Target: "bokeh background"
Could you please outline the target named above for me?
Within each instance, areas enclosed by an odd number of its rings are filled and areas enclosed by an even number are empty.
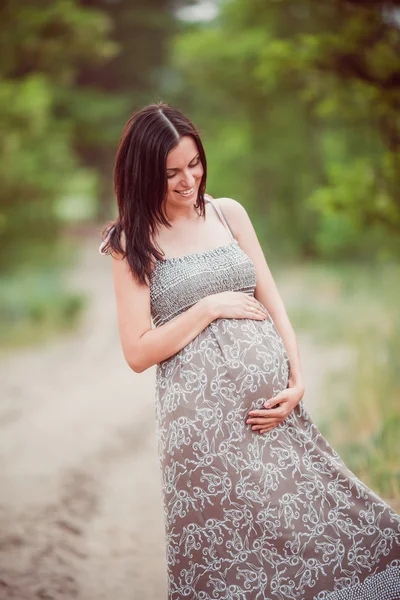
[[[101,230],[117,214],[112,183],[113,162],[121,130],[134,110],[160,99],[182,109],[200,128],[208,159],[208,194],[237,198],[248,210],[298,336],[307,389],[304,400],[318,426],[355,474],[400,511],[400,110],[400,2],[376,0],[199,0],[5,0],[0,7],[0,290],[1,374],[0,432],[0,598],[158,599],[165,596],[163,525],[157,466],[153,399],[154,369],[137,376],[124,363],[117,330],[110,260],[98,254]]]

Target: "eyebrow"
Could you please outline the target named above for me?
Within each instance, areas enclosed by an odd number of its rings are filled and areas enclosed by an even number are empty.
[[[190,164],[194,160],[200,156],[200,153],[198,152],[195,157],[190,160],[189,163]],[[170,168],[165,169],[168,171],[173,170],[177,171],[180,169],[172,167]]]

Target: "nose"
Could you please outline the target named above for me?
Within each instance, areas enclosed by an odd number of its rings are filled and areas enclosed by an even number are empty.
[[[196,180],[192,172],[188,170],[188,171],[183,172],[181,180],[181,184],[185,189],[189,189],[194,186]]]

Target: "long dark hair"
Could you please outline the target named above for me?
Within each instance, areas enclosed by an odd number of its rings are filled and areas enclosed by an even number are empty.
[[[133,114],[124,127],[117,152],[114,173],[114,186],[118,207],[118,217],[114,223],[110,224],[103,230],[101,252],[105,254],[112,254],[113,250],[126,257],[132,273],[140,283],[148,283],[154,258],[162,260],[163,256],[151,241],[158,223],[171,228],[171,224],[167,219],[164,211],[168,185],[166,171],[166,163],[168,152],[177,146],[182,136],[192,136],[196,144],[204,171],[199,188],[197,203],[194,205],[200,216],[205,217],[205,205],[204,198],[207,169],[205,153],[198,131],[191,121],[178,110],[160,101],[145,107]],[[123,231],[125,239],[125,251],[121,244],[121,235]]]

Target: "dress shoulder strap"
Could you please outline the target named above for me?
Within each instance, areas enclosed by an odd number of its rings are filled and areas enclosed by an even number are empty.
[[[211,200],[209,196],[207,196],[206,200],[212,205],[217,214],[224,225],[229,230],[232,240],[236,239],[234,234],[222,210],[219,206]]]

